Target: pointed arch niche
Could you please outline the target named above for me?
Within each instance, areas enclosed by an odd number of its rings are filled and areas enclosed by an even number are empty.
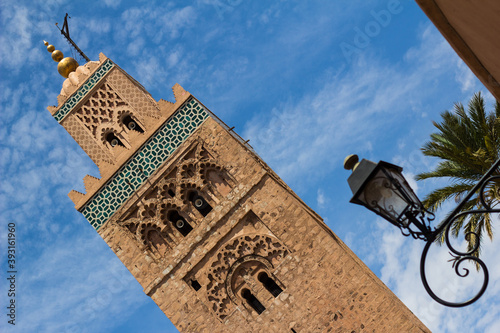
[[[285,287],[272,273],[274,269],[273,265],[268,259],[261,256],[253,255],[249,255],[241,258],[233,264],[226,277],[226,285],[227,293],[231,300],[234,304],[241,305],[248,310],[254,310],[259,316],[266,308],[265,303],[267,303],[271,296],[275,298],[282,292]]]
[[[219,249],[207,272],[208,281],[207,288],[207,297],[212,309],[222,321],[238,306],[242,306],[252,314],[252,310],[259,315],[265,310],[265,305],[273,296],[258,278],[260,274],[265,274],[282,290],[286,289],[272,273],[289,252],[281,242],[272,235],[258,234],[237,237],[232,239]]]

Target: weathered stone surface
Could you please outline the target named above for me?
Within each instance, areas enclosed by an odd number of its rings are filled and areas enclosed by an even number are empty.
[[[429,332],[426,328],[395,296],[347,247],[324,223],[320,217],[300,200],[256,155],[215,120],[210,118],[181,147],[175,157],[168,161],[137,197],[132,198],[99,232],[152,298],[181,332],[294,332],[347,332]],[[168,203],[178,208],[193,228],[185,238],[173,228],[165,228],[170,223],[156,207],[150,214],[141,215],[144,205],[155,201]],[[132,221],[138,224],[138,228],[147,221],[157,226],[163,233],[166,245],[156,247],[125,226]],[[199,213],[185,197],[180,184],[188,184],[206,198],[213,208],[205,217]],[[283,291],[275,298],[257,278],[260,271],[265,271]],[[244,288],[248,288],[266,309],[259,315],[240,294]],[[219,175],[203,178],[200,165],[206,165],[208,160]],[[161,193],[161,186],[174,189],[174,198]],[[226,280],[231,270],[242,276]],[[249,258],[247,263],[240,264],[241,258]],[[196,281],[198,290],[191,284]]]

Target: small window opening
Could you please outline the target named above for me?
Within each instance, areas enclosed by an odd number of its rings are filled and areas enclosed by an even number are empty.
[[[267,273],[263,272],[259,274],[258,279],[269,292],[275,297],[276,297],[283,291],[281,287],[279,287],[275,281],[271,278],[269,277]]]
[[[197,192],[194,191],[189,194],[189,199],[192,203],[195,208],[205,217],[212,209],[212,208],[208,202],[200,195],[199,196]]]
[[[113,147],[117,146],[118,145],[124,146],[122,143],[116,136],[113,132],[111,132],[106,135],[106,141]]]
[[[177,211],[174,211],[169,214],[168,219],[172,222],[174,226],[183,236],[187,236],[192,229],[193,229],[189,223],[185,220],[185,218],[180,215]]]
[[[192,288],[196,291],[198,291],[201,287],[201,286],[197,280],[195,279],[191,279],[190,281]]]
[[[167,193],[168,193],[172,198],[175,197],[175,193],[172,189],[168,189]]]
[[[137,131],[141,133],[145,132],[144,131],[137,123],[138,122],[134,121],[130,115],[125,116],[122,121],[123,123],[128,129]]]
[[[263,312],[264,312],[266,308],[264,306],[248,289],[243,289],[241,296],[242,294],[242,296],[247,302],[259,315]]]

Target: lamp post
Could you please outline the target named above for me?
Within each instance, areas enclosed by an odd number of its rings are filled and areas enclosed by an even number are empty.
[[[344,162],[344,168],[353,171],[348,180],[353,196],[350,202],[361,205],[376,213],[400,229],[403,235],[426,241],[421,258],[420,267],[421,279],[426,290],[433,299],[439,303],[451,307],[461,307],[469,305],[474,302],[482,296],[488,285],[489,277],[487,268],[483,261],[474,255],[480,244],[480,239],[476,233],[470,231],[465,237],[477,237],[474,248],[466,252],[459,251],[452,246],[449,240],[449,233],[454,220],[465,215],[495,213],[500,213],[500,209],[495,209],[485,198],[486,184],[500,179],[500,175],[493,175],[500,166],[499,158],[445,220],[436,227],[432,228],[430,224],[434,219],[434,214],[426,210],[403,176],[401,167],[382,161],[376,163],[363,159],[360,163],[357,155],[349,155]],[[457,275],[464,278],[469,274],[469,270],[465,268],[460,272],[460,265],[465,261],[472,261],[479,265],[484,277],[482,286],[475,296],[464,302],[449,302],[437,296],[430,287],[427,281],[425,270],[425,262],[429,248],[443,231],[445,235],[445,242],[452,255],[453,266]],[[479,194],[482,209],[462,211],[463,207],[475,193]]]

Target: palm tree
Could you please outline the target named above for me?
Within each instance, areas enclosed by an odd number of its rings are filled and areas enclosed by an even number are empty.
[[[441,160],[434,171],[422,173],[416,176],[417,181],[432,178],[451,178],[451,184],[433,191],[424,198],[423,204],[431,211],[437,210],[446,200],[453,199],[458,202],[465,196],[498,158],[500,154],[500,105],[497,100],[494,111],[486,113],[483,99],[480,93],[476,93],[469,102],[467,112],[461,103],[456,103],[453,112],[447,111],[441,114],[442,119],[441,123],[432,122],[439,132],[431,135],[431,140],[424,144],[422,150],[424,155],[437,157]],[[487,214],[475,214],[461,217],[455,220],[452,226],[451,234],[456,238],[462,229],[466,237],[469,251],[473,249],[475,244],[486,233],[492,240],[493,234],[491,215]],[[500,180],[497,180],[489,184],[486,190],[486,198],[493,207],[500,202]],[[462,211],[482,208],[477,192],[464,207]],[[444,232],[438,239],[441,243],[445,240]],[[468,234],[471,232],[477,234],[477,238]],[[479,257],[480,248],[474,254]],[[500,175],[499,169],[493,175]]]

